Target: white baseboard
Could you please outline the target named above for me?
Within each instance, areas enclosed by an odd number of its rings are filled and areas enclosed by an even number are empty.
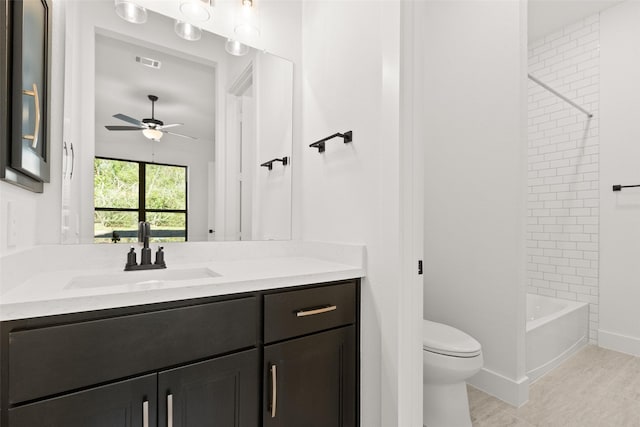
[[[640,338],[607,331],[600,329],[598,331],[598,345],[601,347],[640,357]]]
[[[482,368],[477,374],[467,380],[467,383],[478,389],[483,391],[515,407],[520,407],[528,401],[529,391],[529,379],[526,375],[519,380],[514,380],[492,371],[486,368]]]

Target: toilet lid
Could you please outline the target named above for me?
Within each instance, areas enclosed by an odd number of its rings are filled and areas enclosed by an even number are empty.
[[[423,349],[435,353],[458,357],[475,357],[481,353],[481,346],[479,342],[467,334],[451,326],[435,322],[423,320]]]

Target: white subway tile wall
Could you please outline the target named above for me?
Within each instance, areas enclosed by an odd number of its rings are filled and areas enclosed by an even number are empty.
[[[591,120],[582,112],[533,82],[529,80],[528,97],[528,224],[527,228],[528,292],[565,299],[590,303],[589,339],[591,343],[597,343],[599,283],[598,257],[599,217],[599,15],[595,14],[529,45],[529,73],[593,114]]]

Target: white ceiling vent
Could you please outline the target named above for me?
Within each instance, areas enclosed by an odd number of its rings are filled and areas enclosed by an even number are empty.
[[[151,68],[158,69],[161,67],[161,62],[158,60],[153,59],[144,57],[136,56],[136,62]]]

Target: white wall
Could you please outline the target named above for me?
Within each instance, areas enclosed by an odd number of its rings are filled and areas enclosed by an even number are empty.
[[[424,316],[428,319],[449,324],[468,333],[482,344],[485,368],[469,382],[510,403],[518,406],[528,399],[528,382],[524,368],[525,300],[525,181],[526,59],[526,3],[494,1],[434,1],[420,3],[416,10],[422,24],[422,67],[424,71],[423,111],[425,195],[425,241]]]
[[[411,426],[421,424],[421,406],[412,404],[410,396],[400,397],[408,389],[402,378],[405,369],[412,370],[414,384],[421,385],[420,366],[411,365],[412,355],[420,355],[420,347],[412,348],[400,340],[400,299],[404,285],[400,268],[400,178],[399,159],[401,142],[399,138],[400,92],[400,2],[368,1],[320,1],[306,0],[303,11],[303,138],[294,142],[294,146],[302,147],[301,165],[302,238],[312,240],[361,243],[367,246],[367,275],[362,285],[361,425],[369,427]],[[307,146],[311,143],[334,133],[353,130],[353,142],[345,145],[340,138],[328,141],[324,154]],[[419,314],[415,313],[415,324],[419,323]]]
[[[628,1],[602,12],[600,24],[601,96],[601,131],[600,218],[600,320],[599,345],[640,356],[640,288],[637,281],[640,276],[640,191],[632,188],[617,192],[612,192],[612,185],[640,185],[640,169],[637,162],[640,157],[640,128],[638,124],[638,95],[640,91],[640,15],[640,2]]]
[[[598,318],[599,158],[599,106],[600,92],[599,47],[599,14],[595,14],[529,44],[529,73],[593,114],[592,118],[534,82],[529,81],[528,124],[528,223],[527,229],[528,292],[576,301],[590,303],[590,317],[589,338],[592,343],[597,343]]]
[[[293,131],[291,119],[293,112],[292,108],[293,92],[293,65],[276,56],[259,53],[256,57],[256,79],[255,83],[256,97],[257,125],[256,134],[257,146],[255,163],[256,167],[255,175],[256,179],[253,215],[254,225],[252,229],[254,239],[263,240],[279,240],[291,238],[291,216],[292,154],[291,150]],[[287,157],[288,164],[284,166],[279,162],[273,163],[272,170],[258,166],[271,159]]]

